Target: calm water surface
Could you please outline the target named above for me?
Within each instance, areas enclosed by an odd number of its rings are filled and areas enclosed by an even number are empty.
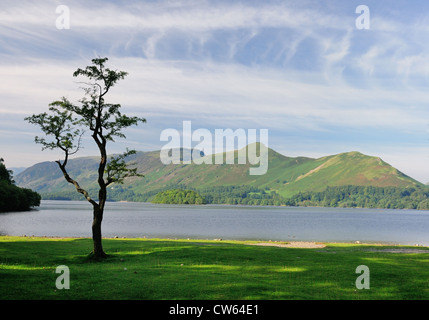
[[[355,241],[406,244],[418,244],[429,246],[429,211],[373,209],[312,208],[209,205],[202,206],[115,202],[107,204],[102,225],[103,237],[191,238],[198,239],[271,240],[285,240],[340,242],[351,242]],[[0,235],[25,235],[71,237],[91,237],[92,210],[90,204],[84,201],[42,201],[41,206],[35,211],[0,214]]]

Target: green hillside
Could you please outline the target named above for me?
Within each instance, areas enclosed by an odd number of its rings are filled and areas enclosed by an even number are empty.
[[[383,187],[425,187],[423,184],[402,173],[377,157],[368,156],[357,152],[348,152],[316,159],[305,157],[288,157],[280,154],[272,149],[268,149],[268,169],[265,175],[249,175],[250,164],[174,164],[164,165],[160,160],[160,151],[144,152],[138,152],[128,159],[145,177],[128,178],[123,185],[113,185],[109,191],[112,200],[147,200],[158,192],[179,187],[184,188],[198,190],[228,187],[245,187],[257,189],[247,189],[246,193],[253,192],[260,193],[273,192],[287,199],[301,192],[321,192],[329,186],[345,186],[349,185]],[[80,196],[75,192],[74,187],[65,181],[55,162],[43,162],[35,165],[25,170],[16,177],[16,183],[20,186],[30,188],[38,192],[43,196],[53,198],[76,198]],[[97,157],[92,157],[70,159],[68,167],[70,175],[79,182],[81,186],[89,190],[96,190],[96,177]],[[238,154],[236,150],[235,155],[236,159]]]

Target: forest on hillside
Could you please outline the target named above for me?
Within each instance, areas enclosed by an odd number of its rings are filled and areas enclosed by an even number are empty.
[[[153,198],[152,203],[171,204],[206,204],[205,200],[200,194],[192,190],[174,189],[172,190],[168,190],[160,192]]]
[[[41,197],[39,194],[29,189],[17,187],[14,183],[12,176],[13,172],[7,169],[2,158],[0,158],[0,212],[19,211],[24,211],[29,210],[33,207],[40,205]]]
[[[129,187],[125,187],[118,185],[108,190],[108,201],[125,201],[150,202],[155,198],[158,193],[170,190],[192,190],[198,193],[204,200],[206,204],[256,205],[293,206],[345,207],[378,208],[401,209],[429,209],[429,188],[421,187],[390,187],[356,186],[351,185],[343,186],[327,187],[324,191],[316,192],[301,192],[293,196],[288,198],[281,196],[278,192],[265,188],[259,188],[247,185],[241,186],[218,186],[207,188],[194,188],[182,185],[167,185],[163,188],[140,194],[136,193]],[[43,194],[43,199],[71,200],[83,200],[81,195],[72,190],[69,192]]]
[[[418,187],[385,187],[363,186],[339,186],[335,187],[327,187],[323,192],[301,192],[286,201],[288,205],[305,206],[340,207],[382,208],[395,209],[421,209],[425,210],[429,209],[429,189]]]

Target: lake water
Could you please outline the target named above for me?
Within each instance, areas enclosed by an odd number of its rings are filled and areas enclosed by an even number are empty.
[[[102,229],[104,237],[132,237],[194,239],[257,240],[343,242],[352,242],[357,241],[414,245],[418,244],[429,246],[429,211],[374,209],[311,208],[212,205],[197,206],[187,205],[169,205],[142,203],[113,202],[106,205]],[[12,235],[72,237],[91,237],[92,210],[90,204],[84,201],[43,201],[38,209],[27,212],[5,213],[0,214],[0,235]]]

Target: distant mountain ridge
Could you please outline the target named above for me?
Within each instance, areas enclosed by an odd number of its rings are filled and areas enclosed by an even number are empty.
[[[244,164],[163,164],[160,159],[160,151],[138,152],[127,159],[145,176],[128,178],[122,186],[111,185],[110,193],[119,190],[137,195],[150,194],[154,195],[159,191],[179,186],[197,189],[232,186],[248,186],[275,192],[284,197],[291,197],[301,192],[323,192],[327,187],[352,185],[359,186],[390,187],[425,187],[425,185],[406,175],[377,157],[365,155],[356,151],[327,156],[315,159],[307,157],[288,157],[268,148],[268,169],[265,175],[249,175],[249,167],[254,166],[248,163]],[[52,161],[38,163],[18,174],[15,179],[17,185],[39,192],[42,196],[50,194],[64,195],[67,199],[71,194],[79,196],[71,185],[66,182],[56,163]],[[70,175],[84,188],[88,190],[96,190],[96,178],[99,157],[81,157],[69,160],[67,167]],[[119,193],[114,200],[122,200]],[[234,154],[237,161],[238,150]]]

